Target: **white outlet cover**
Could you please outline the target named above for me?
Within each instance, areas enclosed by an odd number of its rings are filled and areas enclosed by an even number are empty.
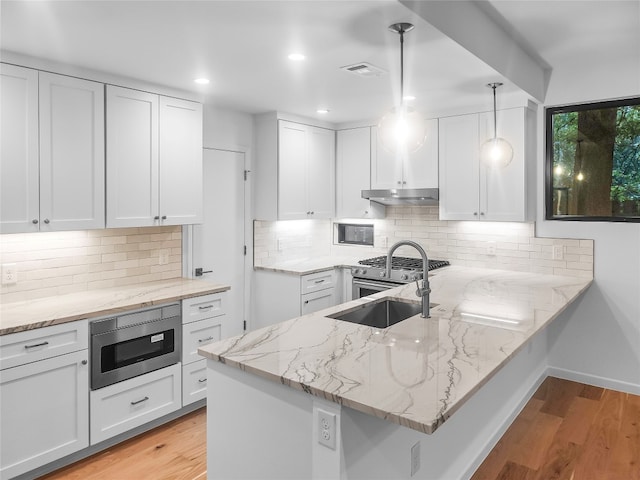
[[[333,450],[336,450],[336,414],[325,411],[321,409],[317,409],[318,442],[323,445]]]
[[[414,476],[420,468],[420,442],[418,441],[412,446],[411,451],[411,471],[410,476]]]
[[[17,275],[16,264],[3,264],[2,267],[1,278],[2,276],[2,284],[7,285],[16,284],[18,279],[17,280]]]

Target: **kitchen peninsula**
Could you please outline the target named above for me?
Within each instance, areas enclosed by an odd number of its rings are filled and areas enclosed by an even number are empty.
[[[542,330],[588,288],[592,279],[451,266],[431,277],[432,318],[411,317],[384,330],[327,318],[331,314],[360,308],[363,304],[389,297],[418,303],[413,283],[202,347],[198,353],[208,358],[208,452],[209,478],[397,478],[461,479],[471,474],[491,440],[503,429],[545,375],[547,340]]]

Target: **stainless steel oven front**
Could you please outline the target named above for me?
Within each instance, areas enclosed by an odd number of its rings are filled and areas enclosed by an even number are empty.
[[[182,332],[181,307],[180,302],[150,308],[119,316],[94,321],[90,323],[91,349],[91,389],[95,390],[148,372],[178,363],[181,355]]]
[[[357,299],[396,287],[402,285],[401,283],[397,283],[378,280],[372,280],[356,278],[354,277],[352,281],[352,299]]]

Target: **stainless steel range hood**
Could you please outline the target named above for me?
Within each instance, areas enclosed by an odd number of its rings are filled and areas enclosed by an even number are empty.
[[[438,205],[439,199],[439,188],[421,188],[419,189],[400,189],[378,190],[362,190],[361,197],[386,206],[402,205],[429,206]]]

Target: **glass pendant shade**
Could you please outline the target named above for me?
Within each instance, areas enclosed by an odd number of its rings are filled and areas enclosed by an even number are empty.
[[[496,167],[500,168],[505,167],[512,161],[514,152],[510,143],[504,139],[499,137],[495,137],[488,140],[481,145],[480,152],[480,158],[483,164],[490,167]]]
[[[413,153],[422,147],[426,138],[426,124],[423,116],[411,108],[404,106],[393,108],[393,109],[383,116],[378,125],[378,135],[384,150],[390,153]]]
[[[480,148],[480,161],[484,164],[489,167],[503,168],[510,164],[513,158],[513,149],[510,143],[503,138],[497,137],[497,122],[496,99],[496,88],[504,85],[498,82],[487,84],[487,86],[493,90],[493,118],[494,136],[482,144]]]

